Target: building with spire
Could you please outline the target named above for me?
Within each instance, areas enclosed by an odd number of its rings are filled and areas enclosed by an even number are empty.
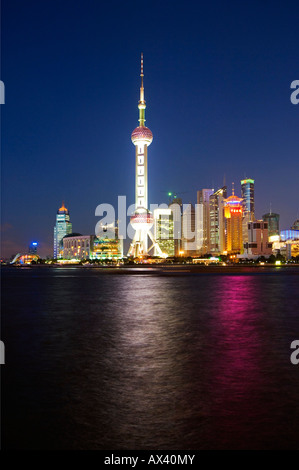
[[[268,224],[268,236],[271,237],[277,235],[279,235],[280,231],[279,226],[280,215],[276,213],[272,213],[272,211],[270,207],[270,212],[262,216],[263,221],[267,222]]]
[[[144,98],[143,69],[143,54],[141,54],[141,76],[140,99],[138,104],[139,114],[139,126],[132,131],[131,139],[135,147],[135,210],[130,220],[131,225],[135,233],[127,256],[138,257],[146,256],[154,248],[159,255],[162,256],[162,251],[153,236],[151,229],[154,223],[153,215],[148,211],[148,167],[147,162],[148,154],[147,150],[153,139],[153,135],[150,129],[145,126],[145,115],[146,103]],[[149,239],[152,246],[148,247]]]
[[[55,259],[63,257],[63,238],[67,235],[72,234],[72,224],[70,221],[70,217],[68,209],[65,206],[63,202],[61,207],[58,209],[56,217],[56,223],[54,227],[54,257]]]
[[[232,192],[231,196],[224,200],[225,204],[224,212],[225,220],[225,251],[228,254],[239,254],[243,253],[243,242],[242,229],[243,209],[242,198],[237,197],[234,193],[234,186],[233,184]]]

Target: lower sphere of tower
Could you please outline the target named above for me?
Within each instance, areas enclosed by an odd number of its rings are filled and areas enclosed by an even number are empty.
[[[140,214],[135,214],[131,216],[130,221],[131,225],[135,231],[138,230],[147,231],[151,230],[150,229],[153,225],[154,220],[152,214],[148,213],[138,213]]]

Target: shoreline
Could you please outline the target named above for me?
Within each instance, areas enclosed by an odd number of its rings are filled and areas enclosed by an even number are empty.
[[[100,273],[111,274],[125,274],[129,275],[148,274],[175,275],[194,274],[198,273],[205,274],[280,274],[290,274],[299,275],[299,264],[273,265],[275,264],[263,265],[224,265],[184,264],[177,264],[173,265],[165,264],[149,265],[145,264],[125,265],[118,266],[112,265],[64,265],[54,264],[50,265],[39,264],[35,265],[26,265],[22,266],[10,265],[2,265],[1,268],[11,270],[13,269],[24,270],[39,268],[47,269],[72,269],[95,270]]]

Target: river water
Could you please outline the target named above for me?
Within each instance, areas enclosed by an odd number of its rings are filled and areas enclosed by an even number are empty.
[[[133,268],[125,270],[75,267],[7,267],[2,269],[2,321],[1,337],[6,347],[6,364],[1,367],[2,403],[2,448],[7,449],[189,450],[212,449],[299,449],[299,366],[290,362],[290,343],[299,337],[299,268],[244,269],[214,268],[164,270],[160,268]]]

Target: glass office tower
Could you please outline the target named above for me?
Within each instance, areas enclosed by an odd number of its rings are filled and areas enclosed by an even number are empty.
[[[254,221],[254,212],[255,208],[254,201],[254,180],[252,179],[243,179],[245,180],[241,180],[241,198],[243,199],[242,203],[243,207],[243,217],[247,216],[248,221]]]
[[[154,236],[159,246],[162,251],[163,255],[170,257],[175,256],[175,249],[174,228],[174,224],[173,213],[171,209],[161,208],[160,210],[159,208],[154,210]],[[155,249],[155,256],[159,256],[159,252]]]
[[[72,224],[70,221],[70,217],[68,209],[64,205],[64,201],[59,209],[58,209],[56,217],[56,224],[54,228],[54,257],[55,259],[63,257],[63,242],[62,240],[64,236],[72,233]]]
[[[279,235],[279,222],[280,216],[279,214],[270,212],[271,213],[264,214],[262,217],[262,219],[266,222],[268,222],[268,236],[270,237],[274,235]]]

